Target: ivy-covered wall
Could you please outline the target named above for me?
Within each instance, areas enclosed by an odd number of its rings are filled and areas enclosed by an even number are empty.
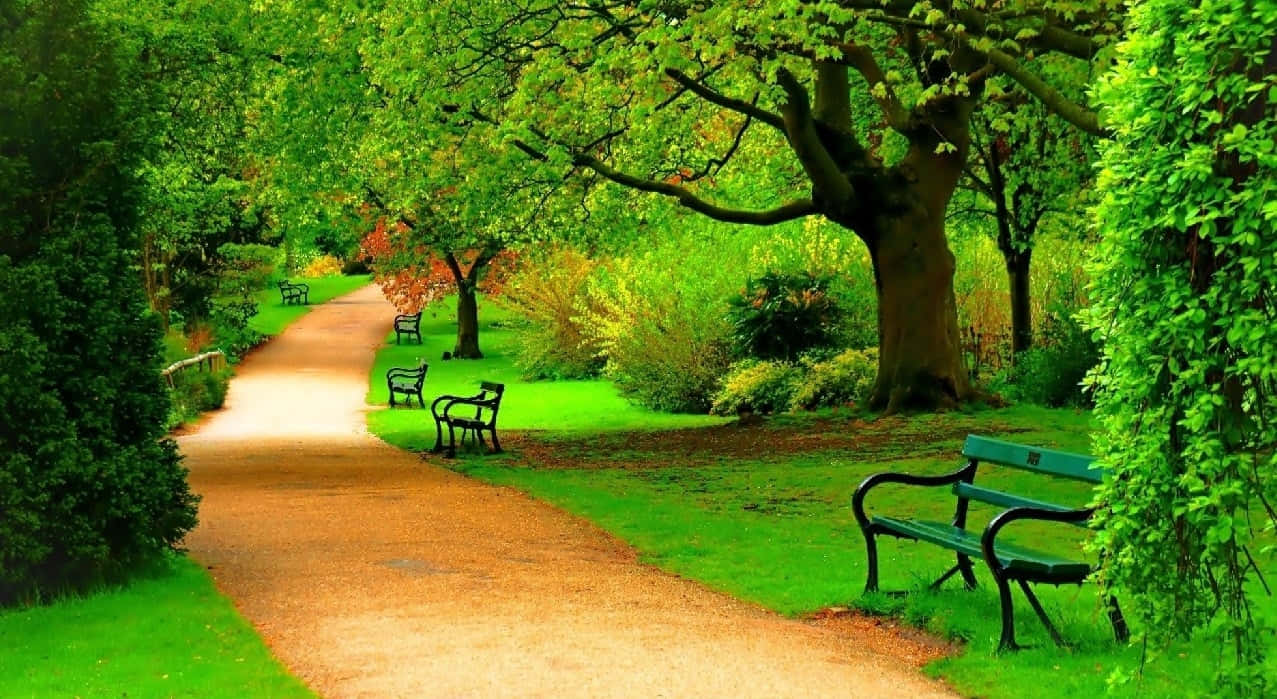
[[[1236,691],[1263,692],[1266,680],[1261,669],[1264,630],[1253,616],[1258,533],[1277,516],[1277,208],[1277,0],[1135,0],[1117,66],[1096,89],[1112,138],[1103,144],[1098,186],[1103,197],[1094,214],[1103,240],[1096,253],[1090,326],[1104,341],[1104,359],[1094,377],[1101,430],[1095,448],[1116,474],[1103,488],[1098,545],[1104,557],[1103,582],[1135,601],[1153,641],[1206,628],[1220,635],[1226,658],[1220,680]]]

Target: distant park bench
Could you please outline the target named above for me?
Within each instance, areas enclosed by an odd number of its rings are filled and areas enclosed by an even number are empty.
[[[866,540],[868,561],[867,593],[878,590],[878,561],[875,537],[881,534],[933,544],[956,552],[957,564],[932,584],[933,589],[958,572],[969,590],[977,585],[971,559],[984,558],[1000,591],[1002,625],[999,650],[1016,649],[1010,582],[1015,580],[1057,645],[1066,644],[1047,616],[1028,583],[1081,584],[1093,571],[1091,564],[997,540],[1002,528],[1018,520],[1033,520],[1086,526],[1094,511],[1090,508],[1078,509],[973,485],[979,463],[995,464],[1040,474],[1092,483],[1102,482],[1103,472],[1092,466],[1093,457],[1032,447],[971,435],[967,437],[962,453],[967,465],[952,473],[933,477],[898,473],[880,473],[869,477],[856,489],[851,506]],[[950,486],[958,501],[952,522],[938,522],[880,515],[868,517],[863,506],[869,491],[885,482],[917,486]],[[973,500],[1006,509],[994,517],[981,534],[965,529],[969,504]],[[1105,600],[1117,640],[1125,641],[1130,635],[1115,598]]]
[[[396,336],[396,344],[400,344],[401,338],[406,336],[410,339],[415,339],[417,344],[421,344],[422,340],[420,332],[420,323],[423,312],[419,311],[414,314],[400,314],[395,317],[394,322],[394,328]]]
[[[423,362],[415,368],[394,367],[387,371],[386,378],[389,394],[389,405],[393,408],[396,404],[396,394],[403,394],[405,405],[411,405],[411,398],[415,395],[420,407],[424,408],[423,387],[429,364]]]
[[[477,395],[468,397],[445,395],[435,398],[430,409],[435,419],[437,438],[432,452],[444,451],[443,430],[447,426],[448,438],[446,452],[448,457],[455,457],[457,444],[456,430],[461,430],[461,444],[465,443],[467,434],[473,434],[477,443],[484,445],[483,432],[488,432],[492,442],[492,453],[498,453],[502,451],[496,430],[497,417],[504,390],[503,384],[484,381],[480,383],[481,391]]]
[[[303,305],[309,303],[308,298],[309,288],[307,284],[301,283],[291,283],[286,279],[278,282],[281,295],[281,300],[284,305],[293,304]]]

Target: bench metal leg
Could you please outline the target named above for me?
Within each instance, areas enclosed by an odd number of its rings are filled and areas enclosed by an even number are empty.
[[[962,554],[957,555],[959,569],[963,578],[966,590],[974,590],[977,586],[977,582],[972,562],[969,556]]]
[[[1058,631],[1046,614],[1035,594],[1034,594],[1026,581],[1022,580],[1016,580],[1039,618],[1047,629],[1052,639],[1058,646],[1065,647],[1067,645]]]
[[[867,564],[867,580],[865,588],[865,593],[877,592],[879,587],[878,554],[876,544],[875,535],[871,530],[862,530],[866,542]]]
[[[491,438],[493,449],[493,453],[502,453],[502,448],[498,439],[497,434],[494,427],[489,430]]]
[[[447,452],[447,458],[456,458],[456,442],[455,429],[452,423],[449,421],[448,426],[449,440]]]
[[[1118,604],[1116,598],[1110,595],[1107,599],[1108,614],[1114,630],[1115,640],[1120,643],[1125,643],[1129,641],[1130,635],[1129,629]]]
[[[1019,648],[1015,641],[1013,604],[1009,582],[995,571],[994,577],[998,587],[1001,606],[1002,631],[997,652],[1012,651]]]

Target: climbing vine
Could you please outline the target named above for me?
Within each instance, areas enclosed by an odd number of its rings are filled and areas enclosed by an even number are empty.
[[[1262,693],[1271,679],[1264,675],[1265,620],[1255,616],[1254,596],[1266,591],[1258,563],[1269,558],[1277,501],[1277,206],[1277,0],[1136,0],[1129,15],[1129,39],[1119,50],[1119,63],[1096,89],[1113,137],[1102,145],[1098,186],[1102,196],[1095,212],[1102,241],[1097,251],[1088,324],[1104,342],[1104,359],[1090,379],[1097,388],[1097,413],[1102,427],[1095,446],[1114,474],[1101,488],[1098,548],[1103,558],[1102,583],[1132,598],[1144,618],[1147,642],[1205,630],[1219,635],[1232,662],[1221,663],[1220,682],[1238,693]]]

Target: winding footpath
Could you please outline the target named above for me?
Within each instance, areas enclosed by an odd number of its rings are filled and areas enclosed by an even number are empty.
[[[753,696],[948,696],[946,688],[918,674],[887,631],[822,622],[792,621],[640,563],[633,550],[589,523],[510,489],[481,484],[378,441],[364,427],[367,375],[394,312],[374,285],[317,307],[240,365],[225,407],[180,441],[194,490],[202,496],[199,527],[187,538],[188,546],[287,667],[323,696],[341,697],[514,696]]]

